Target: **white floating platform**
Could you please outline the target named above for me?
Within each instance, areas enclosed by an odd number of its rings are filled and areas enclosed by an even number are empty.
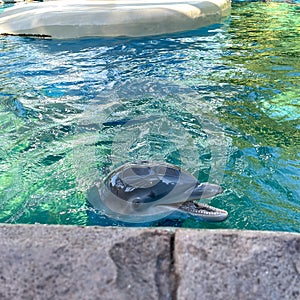
[[[230,0],[206,0],[194,1],[172,0],[60,0],[54,0],[37,3],[24,3],[18,4],[11,8],[6,9],[0,16],[0,34],[9,35],[17,35],[42,36],[51,38],[64,39],[87,37],[115,37],[126,36],[135,37],[155,35],[178,32],[195,29],[215,23],[219,22],[223,16],[228,15],[230,10]]]

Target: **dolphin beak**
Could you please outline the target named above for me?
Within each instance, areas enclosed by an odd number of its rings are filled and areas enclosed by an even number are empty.
[[[200,183],[195,187],[188,200],[194,200],[204,198],[210,198],[215,196],[218,194],[222,193],[223,191],[222,187],[218,185],[209,183]]]
[[[178,209],[207,221],[218,222],[224,221],[228,216],[228,212],[224,210],[205,204],[196,202],[197,201],[188,201],[184,203],[178,208]]]

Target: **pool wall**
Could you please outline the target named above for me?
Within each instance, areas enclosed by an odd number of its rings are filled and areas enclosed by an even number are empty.
[[[300,234],[295,233],[229,230],[157,229],[127,228],[113,228],[39,225],[0,225],[0,248],[1,254],[0,299],[150,299],[299,299],[300,293]]]

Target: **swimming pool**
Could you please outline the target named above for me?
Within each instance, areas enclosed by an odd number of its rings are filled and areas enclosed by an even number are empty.
[[[0,37],[0,141],[0,222],[93,225],[120,225],[118,221],[94,213],[86,204],[86,192],[95,179],[103,179],[111,169],[123,162],[139,159],[148,159],[171,162],[183,167],[201,180],[222,184],[225,192],[211,201],[212,205],[228,210],[230,216],[225,222],[216,224],[207,223],[191,218],[165,220],[157,224],[197,228],[237,228],[242,229],[300,231],[300,137],[299,32],[299,6],[282,3],[234,3],[230,17],[222,23],[194,31],[177,34],[144,38],[88,39],[63,41],[26,39],[17,37]]]

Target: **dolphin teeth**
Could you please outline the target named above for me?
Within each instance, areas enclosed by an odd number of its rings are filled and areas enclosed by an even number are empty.
[[[214,221],[221,220],[219,221],[226,219],[228,215],[227,211],[219,209],[203,203],[199,203],[195,201],[187,201],[179,206],[179,209],[183,211],[203,218],[203,219],[212,220],[216,220]]]

